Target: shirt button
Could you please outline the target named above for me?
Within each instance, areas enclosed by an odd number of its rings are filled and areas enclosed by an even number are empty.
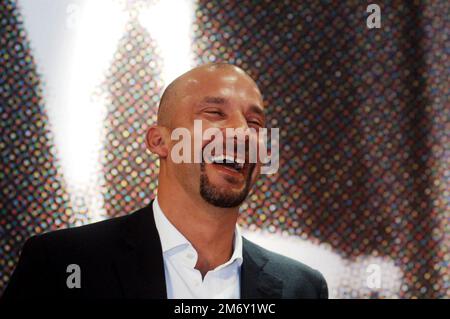
[[[186,255],[188,259],[193,259],[194,257],[193,253],[189,253]]]

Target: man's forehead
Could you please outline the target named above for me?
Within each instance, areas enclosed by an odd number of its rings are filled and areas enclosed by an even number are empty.
[[[203,73],[194,74],[183,80],[183,86],[180,91],[181,95],[185,97],[190,97],[198,100],[202,100],[206,97],[218,97],[226,99],[232,97],[236,97],[247,100],[251,100],[253,104],[257,104],[263,107],[262,98],[260,91],[252,79],[243,73],[241,74],[234,72],[221,73],[217,72],[207,72]]]

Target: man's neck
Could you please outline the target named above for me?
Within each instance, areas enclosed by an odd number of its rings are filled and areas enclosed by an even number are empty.
[[[198,254],[198,258],[196,268],[201,271],[203,278],[208,271],[213,269],[229,260],[233,251],[233,242],[239,208],[224,208],[216,207],[208,203],[201,198],[197,199],[193,198],[181,190],[174,195],[170,193],[160,184],[158,188],[158,203],[169,221],[180,231],[193,246],[196,250]]]

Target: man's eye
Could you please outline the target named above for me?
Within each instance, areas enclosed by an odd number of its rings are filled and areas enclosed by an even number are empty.
[[[249,121],[248,122],[248,123],[254,125],[258,126],[262,126],[262,125],[259,121],[251,120]]]
[[[223,112],[216,110],[207,110],[209,111],[205,111],[205,113],[209,114],[222,116],[223,114]]]

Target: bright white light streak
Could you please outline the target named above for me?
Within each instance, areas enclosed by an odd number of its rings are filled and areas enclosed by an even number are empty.
[[[75,212],[85,204],[93,220],[99,219],[103,212],[101,169],[99,158],[103,140],[102,134],[107,101],[93,98],[93,94],[102,82],[130,17],[129,13],[124,8],[124,1],[104,0],[89,1],[85,0],[65,1],[65,10],[57,10],[58,14],[63,14],[62,18],[66,29],[55,36],[62,36],[57,47],[59,60],[51,61],[48,52],[53,52],[46,38],[37,34],[36,44],[44,43],[40,47],[49,48],[43,53],[44,69],[51,88],[48,92],[47,106],[54,131],[56,148],[73,206]],[[190,0],[163,0],[153,3],[149,2],[148,6],[140,12],[138,17],[141,24],[157,42],[163,61],[163,70],[162,79],[166,85],[179,75],[191,68],[193,61],[191,50],[192,28],[195,1]],[[39,2],[43,7],[43,14],[33,10],[29,13],[39,16],[32,21],[47,25],[40,17],[46,13],[46,5],[51,8],[51,2]],[[24,1],[26,9],[35,2]],[[62,60],[65,63],[55,63]]]
[[[162,56],[163,62],[162,78],[166,86],[174,79],[191,68],[193,63],[191,43],[192,39],[192,24],[194,16],[194,9],[195,3],[191,0],[161,0],[141,11],[139,18],[141,25],[148,30],[152,37],[156,40]]]
[[[99,162],[105,111],[105,101],[92,98],[95,91],[104,79],[105,73],[113,58],[118,42],[124,31],[124,27],[128,17],[127,13],[123,11],[119,3],[114,1],[97,0],[79,2],[80,8],[78,13],[72,52],[67,61],[68,69],[67,85],[64,91],[63,107],[67,110],[64,129],[61,135],[59,148],[65,178],[71,191],[79,192],[78,196],[83,196],[88,188],[89,197],[85,199],[85,203],[92,203],[88,207],[89,212],[98,213],[102,208],[99,180]],[[97,219],[94,214],[93,219]]]

